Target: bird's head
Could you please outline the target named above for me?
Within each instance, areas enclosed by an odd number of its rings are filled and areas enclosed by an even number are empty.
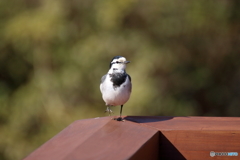
[[[130,61],[127,61],[125,57],[119,56],[115,56],[110,63],[110,69],[117,70],[125,70],[126,66],[126,64],[130,63]]]

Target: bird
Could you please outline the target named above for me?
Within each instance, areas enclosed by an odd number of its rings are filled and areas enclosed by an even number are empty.
[[[101,77],[100,90],[102,94],[102,97],[107,107],[107,108],[105,112],[108,112],[110,117],[112,112],[110,108],[110,107],[115,106],[120,106],[120,117],[114,119],[118,121],[123,121],[122,114],[123,105],[129,100],[131,94],[132,88],[131,77],[126,72],[126,67],[129,62],[131,61],[127,61],[125,57],[119,56],[115,56],[111,61],[108,73]]]

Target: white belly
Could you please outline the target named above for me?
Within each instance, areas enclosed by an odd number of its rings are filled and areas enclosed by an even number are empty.
[[[102,97],[105,102],[107,106],[116,106],[125,104],[129,99],[130,98],[131,90],[131,83],[127,76],[127,78],[126,80],[121,86],[113,88],[112,82],[110,81],[109,77],[107,77],[105,82],[100,85],[100,89],[102,94]]]

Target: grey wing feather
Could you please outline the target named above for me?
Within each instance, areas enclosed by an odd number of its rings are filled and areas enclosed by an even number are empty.
[[[129,92],[133,91],[132,90],[132,85],[130,82]],[[131,76],[129,75],[127,75],[130,81],[131,82]]]
[[[131,76],[129,75],[127,75],[130,81],[131,83]]]
[[[105,81],[107,74],[103,76],[102,76],[101,80],[101,84]]]

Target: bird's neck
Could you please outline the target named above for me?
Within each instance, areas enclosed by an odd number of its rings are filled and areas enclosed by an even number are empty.
[[[108,72],[109,74],[120,73],[126,73],[125,69],[116,68],[112,67]]]

